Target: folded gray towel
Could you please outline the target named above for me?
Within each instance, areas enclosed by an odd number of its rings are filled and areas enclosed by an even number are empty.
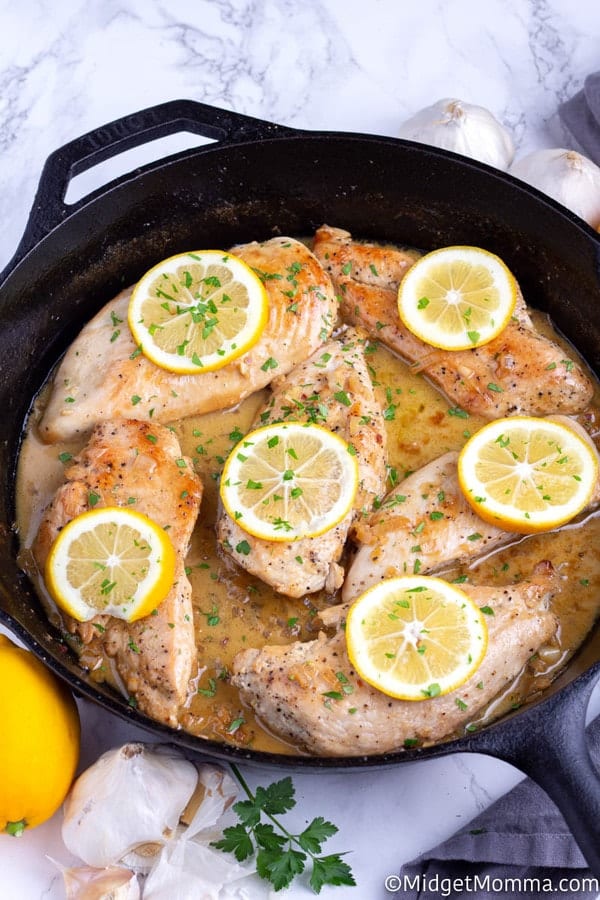
[[[579,144],[586,155],[598,165],[600,165],[600,71],[589,75],[585,80],[583,89],[559,107],[559,116],[562,122]]]
[[[566,899],[587,900],[600,895],[599,879],[593,877],[560,812],[544,791],[529,779],[525,779],[450,839],[403,866],[396,887],[403,900],[438,900],[442,897],[475,897],[479,900],[515,900],[541,900],[553,892]],[[595,761],[600,762],[600,716],[587,729],[590,751]]]

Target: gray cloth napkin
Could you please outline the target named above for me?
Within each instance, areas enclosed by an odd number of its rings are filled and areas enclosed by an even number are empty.
[[[544,791],[529,779],[525,779],[455,835],[402,867],[397,885],[399,896],[408,900],[439,900],[444,897],[484,900],[515,900],[540,900],[555,891],[562,899],[585,900],[597,897],[600,891],[560,812]],[[587,729],[590,751],[595,761],[600,763],[600,716]]]
[[[596,72],[589,75],[585,80],[583,89],[559,107],[559,118],[581,147],[586,155],[598,165],[600,165],[600,72]]]

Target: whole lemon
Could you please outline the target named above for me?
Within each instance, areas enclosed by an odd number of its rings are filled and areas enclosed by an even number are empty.
[[[0,747],[0,832],[20,836],[27,827],[35,827],[51,817],[63,801],[74,777],[79,756],[80,738],[80,725],[78,711],[72,696],[53,674],[32,653],[17,646],[4,635],[0,635],[0,720],[3,726]]]

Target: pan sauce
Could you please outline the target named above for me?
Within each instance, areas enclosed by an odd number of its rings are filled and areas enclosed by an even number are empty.
[[[227,678],[235,654],[243,648],[313,639],[319,631],[318,611],[339,601],[337,596],[321,592],[295,600],[275,594],[270,587],[240,569],[216,548],[214,529],[217,504],[217,479],[229,450],[250,427],[255,414],[269,393],[261,390],[233,409],[191,418],[173,423],[184,454],[191,457],[205,485],[202,507],[187,559],[188,573],[192,585],[199,668],[179,717],[182,728],[195,735],[275,753],[301,752],[266,731],[240,700]],[[548,684],[589,632],[600,610],[600,512],[555,532],[521,539],[470,566],[449,568],[442,574],[450,580],[466,576],[471,584],[503,585],[526,578],[539,560],[551,559],[563,577],[563,588],[551,603],[560,623],[556,638],[532,659],[524,672],[469,725],[470,729],[517,706]],[[475,415],[457,416],[446,399],[381,345],[367,356],[377,395],[386,413],[390,485],[446,451],[460,448],[467,437],[485,422]],[[44,403],[44,391],[36,404],[21,451],[17,482],[17,519],[22,546],[21,563],[34,580],[51,619],[60,627],[60,616],[49,599],[29,553],[43,510],[63,480],[62,453],[76,454],[83,444],[42,444],[35,429]],[[119,685],[109,659],[91,658],[66,635],[93,679]],[[597,384],[592,410],[579,418],[595,437],[600,430],[600,388]],[[558,340],[544,316],[535,314],[536,327]]]

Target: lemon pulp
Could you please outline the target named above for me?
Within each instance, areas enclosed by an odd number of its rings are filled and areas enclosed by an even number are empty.
[[[471,437],[460,452],[458,463],[459,484],[467,500],[481,518],[506,530],[530,533],[557,527],[577,515],[589,502],[598,477],[597,455],[588,442],[567,426],[554,421],[532,417],[510,417],[489,423]]]
[[[333,433],[316,424],[287,422],[262,427],[250,433],[234,447],[225,464],[220,487],[221,499],[228,514],[240,527],[256,537],[277,541],[288,541],[317,536],[338,524],[349,512],[358,489],[358,467],[352,446]]]
[[[463,684],[479,666],[487,646],[487,631],[482,614],[467,594],[439,578],[431,576],[404,576],[383,581],[362,594],[351,606],[346,623],[346,638],[349,657],[359,675],[369,684],[394,698],[409,700],[422,700],[447,693]]]
[[[481,346],[496,337],[506,326],[514,310],[517,293],[516,282],[510,271],[499,257],[481,248],[464,246],[453,246],[436,250],[421,257],[408,271],[400,283],[398,294],[398,307],[400,318],[409,330],[426,343],[445,350],[462,350]]]
[[[71,520],[61,531],[52,546],[46,564],[45,574],[47,587],[56,604],[79,621],[87,621],[97,615],[110,615],[131,622],[151,613],[166,596],[172,587],[175,569],[175,551],[165,531],[148,517],[132,510],[116,507],[106,507],[85,512]]]

